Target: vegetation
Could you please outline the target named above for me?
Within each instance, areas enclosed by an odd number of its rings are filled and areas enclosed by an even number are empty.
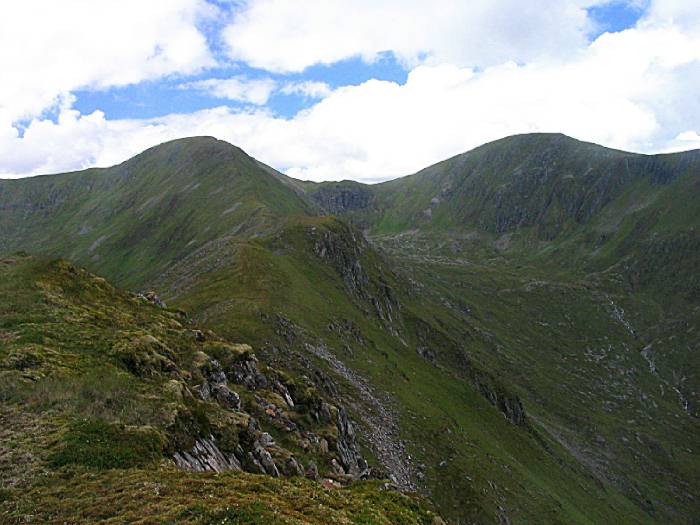
[[[155,289],[166,302],[190,313],[163,309],[68,264],[17,256],[4,259],[0,312],[0,397],[13,441],[1,465],[10,487],[32,487],[30,492],[9,489],[3,509],[16,520],[32,501],[42,502],[37,511],[64,521],[95,520],[85,493],[117,498],[127,513],[141,488],[162,483],[170,495],[145,498],[150,515],[166,521],[253,523],[270,522],[403,523],[430,523],[431,515],[410,498],[379,489],[379,482],[356,483],[338,477],[348,488],[328,492],[311,481],[261,478],[246,474],[183,474],[167,466],[168,458],[210,435],[226,455],[253,442],[241,432],[253,417],[276,442],[274,460],[280,467],[293,457],[305,467],[313,460],[327,476],[342,457],[338,444],[347,412],[359,449],[376,477],[391,477],[403,490],[419,489],[454,523],[692,523],[697,513],[698,472],[699,332],[697,189],[700,159],[697,153],[646,157],[584,144],[557,134],[505,138],[402,179],[374,186],[347,182],[315,184],[289,180],[229,145],[205,137],[167,143],[114,168],[0,183],[1,253],[20,249],[68,257],[132,290]],[[215,359],[228,376],[255,357],[259,369],[293,396],[295,407],[286,406],[281,389],[234,386],[242,404],[240,413],[196,396]],[[258,483],[277,487],[287,499],[253,498]],[[308,446],[302,432],[312,432],[329,443],[328,453]],[[21,457],[34,473],[52,469],[46,478],[16,472]],[[238,484],[236,496],[219,494],[221,485]],[[214,495],[215,503],[198,501],[196,488]],[[268,414],[269,406],[284,407],[283,419]],[[32,445],[26,436],[38,429],[43,437]],[[288,419],[299,431],[284,430]]]
[[[0,291],[4,300],[0,312],[0,419],[3,428],[0,444],[0,477],[3,489],[0,501],[0,520],[4,523],[126,522],[161,523],[267,523],[273,518],[281,523],[382,523],[431,524],[436,517],[420,500],[380,490],[381,482],[357,482],[344,489],[337,483],[324,488],[316,482],[298,479],[272,480],[266,476],[234,472],[219,476],[176,470],[170,459],[175,452],[188,452],[196,440],[213,434],[222,452],[238,447],[251,447],[245,440],[260,439],[265,428],[280,438],[270,449],[278,456],[294,454],[303,465],[313,457],[322,475],[336,457],[333,451],[306,453],[294,444],[297,432],[276,432],[272,421],[261,418],[254,425],[250,413],[258,410],[255,399],[275,395],[261,387],[253,392],[238,384],[245,407],[233,411],[223,404],[194,397],[203,365],[218,357],[227,368],[253,358],[250,346],[230,344],[208,332],[202,342],[202,333],[185,321],[181,312],[163,309],[135,295],[119,291],[100,278],[60,260],[50,262],[24,255],[0,258]],[[313,386],[308,386],[303,396],[295,394],[300,407],[287,413],[303,429],[340,439],[337,429],[323,430],[302,405],[323,403]],[[280,372],[290,385],[304,385],[302,381]],[[261,367],[258,372],[272,378],[274,371]],[[260,493],[275,494],[263,500]]]
[[[287,525],[324,525],[329,523],[353,525],[434,525],[442,522],[434,513],[423,509],[416,499],[391,491],[382,490],[380,483],[360,483],[344,489],[330,489],[304,479],[280,480],[265,476],[237,473],[186,473],[173,468],[110,470],[98,471],[82,468],[63,469],[41,480],[12,502],[4,501],[3,523],[96,523],[115,524],[120,523],[217,525],[221,524],[246,525],[277,523]]]

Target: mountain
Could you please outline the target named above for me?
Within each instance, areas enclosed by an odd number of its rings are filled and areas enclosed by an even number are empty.
[[[441,524],[435,513],[417,499],[382,490],[380,483],[369,481],[339,489],[358,468],[367,468],[356,446],[352,427],[343,408],[327,404],[308,380],[259,364],[250,346],[229,342],[189,322],[184,312],[166,309],[156,296],[141,296],[118,290],[104,280],[61,260],[48,261],[23,255],[0,258],[0,340],[0,416],[2,423],[0,516],[3,523],[22,523],[28,520],[44,523],[118,523],[146,520],[150,523],[368,523]],[[325,479],[328,489],[302,477]]]
[[[352,482],[361,475],[356,458],[363,458],[373,478],[388,478],[398,490],[423,493],[454,523],[692,523],[698,509],[698,356],[700,309],[697,292],[699,152],[657,156],[635,155],[579,142],[561,135],[523,135],[491,143],[407,177],[374,186],[350,182],[316,184],[287,178],[235,147],[211,138],[184,139],[160,145],[114,168],[0,182],[0,254],[24,250],[46,257],[65,257],[133,291],[154,290],[170,306],[187,311],[191,322],[223,345],[248,344],[260,367],[274,371],[297,405],[298,383],[306,384],[333,414],[345,413],[356,445],[329,447],[326,457],[312,458],[301,445],[269,430],[274,442],[305,465],[314,458],[323,476],[333,474],[333,459],[347,477],[339,479],[367,495],[378,488],[374,481]],[[252,413],[259,422],[276,422],[261,406],[285,407],[284,396],[259,402],[254,392],[236,413]],[[192,428],[187,441],[161,448],[162,458],[194,454]],[[221,354],[213,352],[233,391],[247,399]],[[194,380],[189,389],[202,384],[190,361],[167,358]],[[95,349],[97,359],[114,359],[114,341]],[[217,420],[219,408],[209,403],[201,412]],[[219,430],[211,443],[220,449],[227,440]],[[31,355],[34,349],[15,346],[13,355]],[[168,426],[157,430],[168,444]],[[94,333],[93,340],[108,340],[108,334]],[[150,386],[152,395],[164,386],[157,382]],[[339,419],[335,431],[349,428]],[[90,292],[83,303],[99,299]]]
[[[240,149],[211,137],[173,141],[146,151],[130,160],[112,168],[87,170],[81,172],[0,182],[0,224],[3,234],[0,240],[0,250],[5,253],[22,250],[66,257],[73,261],[87,265],[127,286],[137,286],[157,276],[172,262],[211,241],[230,235],[251,233],[272,227],[280,216],[309,213],[309,204],[283,181],[282,176],[248,156]]]
[[[371,186],[350,182],[307,185],[309,195],[329,213],[345,217],[375,236],[419,232],[430,237],[446,235],[449,241],[462,243],[468,249],[488,247],[496,254],[562,261],[566,267],[600,271],[624,261],[639,267],[627,273],[628,280],[636,284],[661,284],[663,289],[674,288],[680,279],[664,279],[664,274],[684,275],[683,292],[697,300],[699,284],[692,254],[700,254],[700,211],[696,199],[699,185],[700,151],[651,156],[627,153],[577,141],[561,134],[531,134],[510,137],[485,145],[432,166],[410,176]]]

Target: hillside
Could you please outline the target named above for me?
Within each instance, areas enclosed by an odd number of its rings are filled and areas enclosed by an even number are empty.
[[[159,523],[304,523],[377,523],[436,524],[436,514],[422,507],[419,500],[381,489],[380,482],[354,481],[362,474],[345,460],[364,461],[356,450],[352,429],[342,409],[326,403],[313,387],[281,371],[258,364],[249,345],[229,343],[192,325],[181,311],[168,310],[148,299],[115,289],[104,280],[62,261],[47,261],[20,255],[0,259],[0,291],[4,300],[0,306],[0,418],[2,422],[0,520],[4,523],[126,522]],[[314,480],[324,478],[325,488]]]
[[[322,401],[346,414],[356,445],[349,457],[343,444],[318,464],[322,475],[332,475],[332,458],[352,478],[351,458],[361,457],[375,478],[388,478],[399,490],[423,492],[454,523],[692,523],[698,508],[698,369],[697,238],[698,153],[648,157],[610,150],[555,134],[505,138],[401,179],[373,186],[345,182],[316,184],[289,179],[228,144],[209,138],[184,139],[159,146],[113,168],[0,183],[0,254],[21,250],[69,258],[131,290],[155,289],[167,304],[186,310],[203,332],[213,329],[222,345],[245,341],[261,366],[271,369],[294,398],[293,384],[305,381]],[[268,429],[276,444],[307,464],[305,449]],[[259,421],[265,421],[266,408],[284,406],[284,397],[258,402]],[[196,377],[187,358],[181,366]],[[13,350],[22,355],[34,352],[24,347]],[[294,409],[283,410],[296,423]]]
[[[253,233],[274,227],[276,217],[308,213],[311,205],[269,168],[259,163],[234,146],[209,137],[173,141],[146,151],[130,160],[109,169],[92,169],[76,173],[0,181],[0,252],[9,253],[18,250],[61,256],[87,266],[125,286],[136,287],[159,275],[171,263],[211,241],[232,235]]]
[[[392,236],[408,233],[412,236],[437,238],[436,246],[449,244],[451,251],[478,252],[480,257],[506,256],[511,259],[536,258],[541,262],[559,262],[569,270],[600,271],[623,263],[628,267],[625,276],[634,285],[657,285],[662,291],[675,290],[697,300],[700,283],[694,269],[700,249],[700,207],[696,206],[700,180],[700,151],[651,156],[632,154],[578,141],[559,134],[533,134],[513,136],[490,143],[427,168],[413,175],[380,184],[368,186],[353,182],[305,184],[309,195],[329,213],[345,217],[375,236]],[[666,279],[667,275],[680,275],[683,279]]]

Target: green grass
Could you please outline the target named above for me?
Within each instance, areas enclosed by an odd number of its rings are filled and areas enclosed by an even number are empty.
[[[78,420],[72,422],[63,436],[58,450],[49,456],[48,460],[50,465],[55,468],[67,465],[82,465],[100,469],[129,468],[142,466],[162,458],[165,444],[162,436],[153,430],[141,429],[130,429],[121,425],[111,424],[101,420]]]
[[[177,523],[198,525],[239,524],[324,525],[329,523],[353,525],[431,525],[439,523],[434,512],[427,510],[413,498],[382,490],[379,483],[362,483],[343,489],[325,489],[316,483],[302,479],[280,480],[264,476],[236,473],[211,474],[191,473],[162,468],[94,471],[86,468],[64,469],[44,478],[15,498],[12,505],[0,501],[0,519],[9,524],[24,523],[28,520],[44,523],[137,523],[160,524]]]
[[[286,414],[298,424],[298,430],[279,432],[257,403],[260,397],[284,403],[278,394],[266,389],[251,390],[229,382],[243,398],[243,411],[233,411],[213,401],[203,402],[192,393],[203,380],[204,369],[213,357],[228,369],[255,356],[250,346],[229,342],[206,330],[203,341],[181,312],[156,307],[69,263],[19,255],[0,259],[0,290],[4,299],[0,307],[0,478],[4,490],[0,496],[0,522],[17,524],[29,520],[44,523],[133,522],[137,517],[145,523],[327,523],[357,523],[354,508],[361,505],[376,523],[430,524],[435,514],[426,510],[425,502],[390,494],[370,495],[380,487],[376,482],[326,493],[315,481],[279,480],[239,473],[215,477],[174,470],[172,454],[189,451],[197,439],[213,436],[222,453],[248,452],[263,430],[274,434],[278,446],[271,452],[284,473],[284,461],[293,456],[305,467],[313,458],[324,477],[338,453],[302,449],[302,432],[310,431],[332,443],[339,435],[334,421],[320,423],[309,416],[309,410],[324,402],[318,391],[302,377],[259,363],[258,368],[269,380],[284,381],[299,403],[295,409],[287,408]],[[258,419],[257,430],[250,430],[253,413]],[[261,499],[261,489],[276,495]],[[333,493],[348,495],[338,499]]]
[[[131,289],[157,288],[169,304],[189,310],[195,321],[227,338],[211,346],[193,343],[189,322],[176,312],[140,304],[101,280],[68,265],[23,257],[2,259],[0,286],[0,399],[32,424],[54,429],[40,442],[56,451],[70,423],[80,417],[166,433],[168,453],[213,430],[232,448],[239,442],[234,431],[247,423],[204,403],[183,401],[181,387],[201,382],[200,351],[231,364],[249,351],[230,343],[247,342],[261,363],[298,394],[310,388],[309,407],[323,398],[349,407],[357,422],[371,408],[360,393],[306,346],[322,346],[363,377],[377,394],[386,394],[415,464],[425,464],[421,487],[454,521],[560,523],[691,523],[698,511],[697,408],[700,404],[696,327],[699,323],[697,153],[645,156],[609,150],[557,135],[539,134],[503,139],[438,164],[409,177],[370,187],[357,183],[299,183],[278,174],[229,145],[205,138],[168,142],[114,168],[0,183],[2,254],[21,249],[68,257]],[[529,425],[511,425],[494,404],[521,399]],[[303,455],[302,444],[274,426],[266,429],[291,453]],[[193,520],[253,520],[220,508],[210,515],[202,506]],[[308,412],[293,411],[296,422],[333,440],[333,428],[315,428]],[[371,233],[370,243],[340,220],[316,216],[325,208]],[[265,422],[253,392],[240,391],[246,410]],[[365,427],[359,434],[371,465],[378,465]],[[636,332],[631,335],[609,306],[612,298]],[[656,368],[653,374],[641,351],[649,346]],[[434,363],[418,356],[419,347],[433,352]],[[356,511],[352,519],[372,523],[372,517]],[[268,520],[268,509],[247,505]],[[307,455],[327,467],[329,459]],[[183,377],[167,376],[174,365]]]

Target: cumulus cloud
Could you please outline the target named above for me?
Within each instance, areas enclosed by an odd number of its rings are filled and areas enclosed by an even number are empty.
[[[180,85],[180,89],[191,89],[203,91],[217,98],[232,100],[259,105],[263,105],[267,103],[271,95],[277,88],[277,82],[269,78],[257,79],[250,79],[243,77],[233,77],[224,79],[213,78],[192,82],[184,83]]]
[[[57,123],[36,116],[20,137],[10,120],[0,118],[0,172],[9,175],[62,171],[94,165],[111,165],[159,142],[184,136],[212,135],[238,145],[261,160],[296,177],[321,180],[349,178],[371,181],[404,175],[485,142],[511,134],[538,131],[563,132],[580,139],[628,150],[647,152],[670,151],[700,147],[700,100],[695,91],[700,82],[700,21],[689,25],[693,8],[689,2],[668,0],[652,4],[636,27],[621,32],[604,34],[588,44],[576,43],[577,50],[565,56],[543,53],[529,61],[499,60],[484,67],[437,62],[437,55],[412,67],[405,84],[375,80],[334,89],[309,82],[278,82],[277,89],[289,93],[304,93],[315,99],[314,104],[290,118],[282,118],[261,105],[238,111],[224,106],[192,113],[137,120],[108,120],[100,111],[85,116],[72,109],[70,97],[64,98]],[[311,55],[302,62],[325,60]]]
[[[197,27],[197,23],[214,15],[217,9],[203,0],[120,0],[74,0],[62,2],[50,0],[8,0],[0,3],[0,69],[3,73],[0,85],[0,121],[24,119],[39,115],[73,90],[84,88],[101,88],[124,85],[175,73],[193,73],[214,64],[205,36]]]
[[[421,0],[357,0],[350,2],[335,0],[255,0],[247,3],[223,34],[232,58],[246,62],[256,67],[278,72],[299,72],[314,64],[329,64],[358,55],[367,61],[375,60],[381,52],[391,51],[409,67],[422,63],[450,63],[460,66],[483,67],[511,60],[520,63],[544,56],[565,56],[585,46],[592,27],[586,8],[608,2],[604,0],[483,0],[439,0],[432,2]]]

